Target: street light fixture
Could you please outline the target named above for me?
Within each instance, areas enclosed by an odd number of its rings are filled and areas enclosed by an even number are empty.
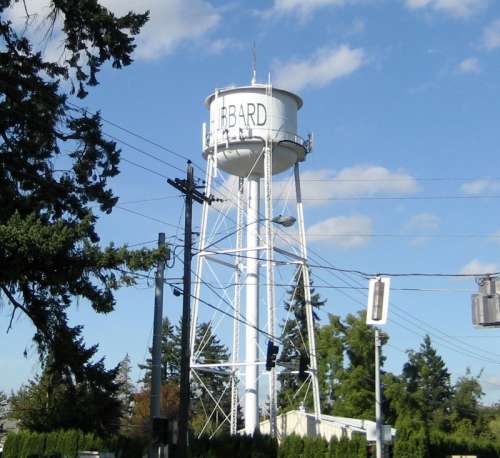
[[[270,220],[274,223],[280,225],[284,227],[290,227],[295,224],[296,220],[296,218],[292,216],[289,216],[279,215]]]

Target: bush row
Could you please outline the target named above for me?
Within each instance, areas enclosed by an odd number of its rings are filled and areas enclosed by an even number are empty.
[[[69,430],[65,431],[56,431],[48,433],[40,433],[24,431],[17,433],[10,433],[7,437],[4,447],[2,458],[40,458],[44,457],[57,458],[77,458],[79,451],[108,451],[115,452],[119,458],[136,458],[141,456],[146,444],[143,440],[130,438],[122,436],[115,436],[104,439],[97,436],[91,433],[86,433],[76,430]]]
[[[367,458],[367,446],[365,436],[353,435],[352,439],[344,438],[339,439],[333,438],[328,442],[324,439],[320,437],[302,437],[295,435],[290,435],[283,440],[278,450],[278,458],[314,458],[318,457],[325,458]]]
[[[394,448],[394,458],[440,458],[453,455],[472,455],[481,458],[498,458],[500,455],[500,444],[491,441],[466,437],[458,437],[453,435],[436,432],[427,435],[422,431],[417,431],[410,434],[401,434],[397,436]]]
[[[191,447],[191,458],[226,458],[230,457],[249,458],[367,458],[367,446],[365,438],[360,436],[353,436],[352,440],[345,438],[339,440],[333,439],[329,442],[320,437],[302,437],[295,435],[291,435],[285,438],[279,446],[273,439],[263,435],[233,437],[222,436],[211,440],[201,439],[194,440]]]
[[[234,457],[243,458],[277,458],[277,442],[268,436],[257,434],[252,437],[248,436],[240,436],[234,437],[222,435],[212,439],[204,438],[194,439],[190,445],[191,458],[230,458]]]

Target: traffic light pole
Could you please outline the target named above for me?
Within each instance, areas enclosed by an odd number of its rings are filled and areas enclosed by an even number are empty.
[[[381,342],[379,334],[379,330],[375,327],[375,405],[376,427],[376,458],[383,458],[384,454],[383,446],[384,448],[382,425],[382,415],[381,394],[380,371],[380,356]]]

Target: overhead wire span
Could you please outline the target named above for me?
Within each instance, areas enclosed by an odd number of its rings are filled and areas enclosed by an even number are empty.
[[[247,326],[251,327],[260,333],[270,338],[279,343],[283,343],[282,339],[272,336],[266,331],[256,326],[249,323],[243,318],[233,317],[235,316],[203,299],[190,294],[190,298],[199,300],[203,304],[212,309],[217,311],[222,314],[233,319],[235,319],[239,322]],[[130,271],[126,269],[117,268],[113,269],[132,276],[149,280],[155,279],[149,275]],[[181,295],[183,293],[177,287],[181,282],[174,283],[165,278],[164,284],[171,287],[176,288]],[[220,299],[232,308],[231,304],[226,303],[224,299]],[[213,293],[220,298],[215,292]]]
[[[432,196],[363,196],[341,197],[303,197],[302,201],[338,201],[377,200],[464,200],[487,199],[500,199],[500,195],[434,195]],[[275,201],[284,200],[281,198],[274,198]]]
[[[487,276],[495,276],[500,275],[500,272],[478,273],[441,273],[419,272],[410,273],[380,272],[374,272],[370,273],[355,269],[340,268],[332,265],[308,263],[309,267],[339,272],[355,274],[366,279],[376,278],[378,276],[403,277],[448,277],[471,278]],[[265,262],[267,258],[257,257],[253,257],[243,254],[239,254],[240,257],[248,259],[254,259]],[[226,252],[218,253],[214,250],[213,254],[228,256],[233,257],[237,255],[234,253]],[[416,291],[420,290],[423,291],[426,289],[420,288],[401,288],[400,290]],[[433,290],[429,288],[428,292],[432,292]],[[443,292],[447,292],[447,290],[443,290]],[[437,292],[439,289],[435,289]]]
[[[171,227],[176,228],[178,228],[178,226],[165,221],[145,214],[125,207],[123,207],[120,205],[115,205],[114,209],[115,208],[117,208],[123,211],[136,215],[155,222]]]
[[[391,312],[393,313],[403,320],[433,336],[435,338],[439,340],[443,340],[449,345],[441,344],[453,351],[458,351],[453,347],[449,346],[450,341],[457,345],[457,344],[463,349],[460,351],[468,353],[471,356],[477,359],[480,358],[482,361],[495,364],[500,364],[499,362],[490,359],[472,351],[468,347],[475,348],[481,352],[495,356],[500,356],[500,355],[485,350],[460,341],[449,336],[441,330],[418,318],[408,312],[409,311],[404,310],[404,315],[396,311]],[[348,297],[354,302],[365,308],[366,304],[354,298],[341,289],[339,292]],[[351,286],[353,285],[338,275],[332,274],[341,281]],[[407,316],[409,316],[428,327],[424,328],[423,326],[408,319]],[[390,304],[392,307],[403,311],[403,309],[392,302]],[[439,333],[445,337],[442,337],[428,330],[429,328],[434,330]],[[366,297],[358,290],[357,292],[363,296],[363,300]],[[422,337],[420,334],[412,330],[412,332]],[[356,279],[352,279],[355,283],[359,285]],[[394,320],[390,320],[396,324],[399,323]],[[400,322],[399,327],[405,327]],[[319,277],[313,273],[313,276]]]

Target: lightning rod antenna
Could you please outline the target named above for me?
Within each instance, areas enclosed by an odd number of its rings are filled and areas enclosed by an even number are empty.
[[[256,49],[255,42],[253,42],[252,51],[252,77],[251,84],[254,85],[256,84]]]

